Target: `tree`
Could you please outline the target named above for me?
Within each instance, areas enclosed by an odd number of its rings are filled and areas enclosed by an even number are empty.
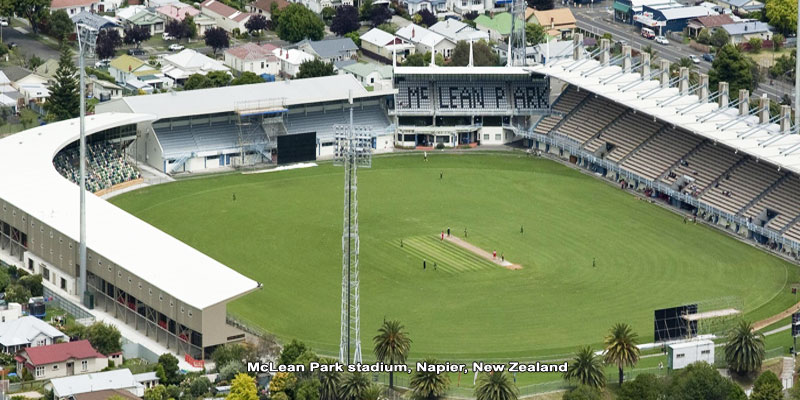
[[[31,110],[26,108],[20,111],[20,122],[26,130],[35,124],[38,120],[38,115]],[[6,291],[6,300],[9,301],[9,295]],[[30,293],[28,293],[28,297],[23,301],[26,302],[30,297]],[[20,288],[25,289],[25,288],[20,285]]]
[[[206,75],[209,81],[210,87],[224,87],[229,85],[232,79],[231,75],[226,71],[211,71]]]
[[[75,31],[75,25],[65,10],[56,10],[51,13],[49,17],[47,17],[47,33],[57,40],[62,41],[66,39],[69,35]]]
[[[268,21],[264,15],[256,14],[251,16],[245,24],[245,29],[252,35],[255,33],[261,33],[262,31],[267,29],[268,25]]]
[[[730,42],[730,35],[723,29],[716,29],[713,33],[710,38],[710,42],[713,46],[718,47],[722,47]]]
[[[211,27],[205,31],[204,39],[206,45],[211,46],[215,55],[218,50],[229,47],[230,43],[230,39],[227,31],[220,27]]]
[[[753,37],[749,39],[748,43],[750,46],[752,52],[754,53],[758,53],[761,51],[763,43],[762,39],[757,37]]]
[[[543,11],[550,10],[554,8],[554,0],[527,0],[528,6],[537,10]]]
[[[392,15],[387,5],[382,5],[372,6],[370,17],[370,21],[373,27],[377,27],[387,22],[391,19]]]
[[[762,334],[753,330],[752,323],[741,320],[734,329],[730,330],[725,347],[725,353],[726,361],[730,369],[740,375],[745,375],[754,372],[759,371],[763,360],[765,356],[765,351],[764,338]]]
[[[322,9],[321,14],[323,21],[327,22],[328,23],[333,19],[336,14],[337,10],[335,8],[328,6],[327,6]]]
[[[785,41],[785,36],[779,33],[775,33],[772,38],[773,48],[774,52],[780,49],[783,45]]]
[[[360,20],[364,21],[369,20],[370,17],[372,12],[373,5],[373,1],[371,0],[363,0],[359,8],[359,16]]]
[[[246,368],[244,363],[239,360],[231,360],[224,364],[220,368],[218,365],[218,378],[223,381],[229,381],[233,379],[238,373],[246,372]]]
[[[335,75],[334,67],[332,63],[326,63],[325,61],[318,59],[314,59],[301,63],[298,72],[295,76],[295,79],[301,79],[315,77],[328,76]]]
[[[737,47],[729,44],[722,47],[717,53],[708,74],[711,87],[717,87],[719,82],[729,82],[729,93],[736,95],[740,89],[747,89],[751,91],[754,89],[755,85],[751,69],[752,65],[752,61],[740,52]]]
[[[58,121],[73,118],[78,116],[80,111],[80,104],[79,83],[76,77],[76,69],[72,57],[72,52],[67,45],[63,45],[61,51],[58,68],[54,77],[55,82],[50,88],[50,96],[45,104],[45,108],[50,119]],[[33,291],[28,286],[28,290],[31,294]],[[21,278],[19,283],[24,284]]]
[[[565,392],[563,396],[562,395],[562,400],[601,400],[601,395],[600,390],[594,387],[584,385],[580,385],[572,390]]]
[[[360,26],[358,14],[358,10],[353,6],[349,5],[345,5],[338,8],[335,15],[332,20],[330,27],[331,31],[339,36],[343,36],[347,34],[358,30]]]
[[[588,345],[579,349],[572,363],[568,369],[563,375],[564,379],[570,381],[580,384],[598,388],[604,387],[606,383],[606,379],[601,360]]]
[[[525,34],[528,45],[534,46],[540,43],[546,42],[546,33],[543,27],[540,24],[528,23],[526,25],[526,34]]]
[[[519,397],[519,392],[510,373],[503,371],[502,372],[486,373],[481,373],[478,378],[474,393],[477,400],[515,400]]]
[[[473,43],[473,48],[474,66],[495,66],[499,64],[498,56],[484,40]],[[452,53],[450,65],[457,66],[467,66],[469,59],[469,43],[463,41],[459,41]]]
[[[121,338],[121,333],[115,326],[106,324],[102,322],[95,322],[87,328],[85,333],[86,337],[94,348],[99,352],[105,355],[121,352],[122,351]]]
[[[313,379],[302,379],[298,385],[295,391],[294,400],[319,400],[320,396],[320,388],[321,384],[319,380]]]
[[[122,43],[122,39],[120,36],[118,31],[114,29],[106,29],[99,32],[96,39],[96,46],[95,50],[99,59],[109,59],[115,56],[116,50]]]
[[[166,386],[162,385],[157,385],[153,387],[146,389],[144,395],[144,400],[167,400]]]
[[[160,383],[165,384],[175,384],[179,383],[181,379],[178,364],[178,360],[175,356],[170,353],[165,353],[158,357],[158,364],[163,368],[165,380]]]
[[[340,384],[339,391],[342,400],[362,400],[365,393],[371,385],[367,376],[360,372],[350,372],[345,373]]]
[[[374,352],[378,361],[387,364],[404,364],[406,360],[412,341],[409,337],[402,324],[397,320],[384,321],[378,330],[378,334],[373,337],[374,348]],[[393,388],[393,372],[389,372],[389,389]]]
[[[165,26],[165,33],[174,38],[179,40],[187,36],[186,27],[182,21],[174,20],[176,19],[171,19]]]
[[[18,283],[24,286],[30,291],[32,296],[42,296],[43,292],[42,275],[38,274],[34,275],[26,275],[18,279]]]
[[[195,73],[189,76],[186,80],[183,85],[184,90],[192,90],[208,88],[212,87],[210,82],[207,76],[200,74]]]
[[[309,348],[302,342],[295,339],[293,339],[288,345],[284,346],[283,350],[282,350],[278,361],[279,365],[284,365],[293,364],[296,359]]]
[[[27,303],[31,296],[30,290],[19,284],[10,284],[6,289],[5,296],[6,302],[11,302],[23,304],[27,304]]]
[[[196,398],[200,398],[204,395],[208,393],[211,387],[211,383],[209,379],[203,376],[193,379],[189,385],[189,392],[192,396]]]
[[[11,2],[13,5],[13,11],[18,16],[28,20],[34,33],[38,33],[39,26],[42,20],[46,18],[49,12],[50,0],[14,0]]]
[[[346,37],[351,39],[357,47],[361,47],[361,40],[358,32],[357,31],[353,31],[344,35]]]
[[[440,374],[423,370],[415,370],[412,375],[409,382],[409,386],[413,393],[415,399],[428,400],[436,400],[444,397],[449,388],[450,383],[448,374]],[[436,360],[432,359],[425,359],[424,362],[430,365],[435,365],[440,363]]]
[[[0,292],[3,292],[9,284],[10,282],[10,277],[6,269],[4,268],[0,268]]]
[[[321,372],[319,376],[320,384],[319,393],[320,395],[319,400],[339,400],[339,386],[341,382],[341,373],[330,371],[327,372]],[[324,359],[319,362],[326,364],[333,364],[336,360],[328,359]]]
[[[780,32],[784,34],[788,34],[795,33],[797,24],[798,2],[794,0],[771,0],[766,2],[765,10],[768,22]]]
[[[624,377],[623,372],[623,368],[627,366],[632,367],[639,361],[639,348],[637,347],[638,335],[634,333],[629,325],[624,323],[617,323],[611,329],[605,340],[605,353],[604,358],[606,363],[617,365],[619,373],[619,384],[622,385]]]
[[[233,79],[230,83],[232,86],[248,84],[262,83],[265,81],[261,77],[252,72],[246,71],[239,76]]]
[[[736,384],[729,379],[723,378],[714,367],[704,362],[696,362],[676,372],[669,381],[668,385],[662,398],[673,400],[686,400],[709,399],[732,400],[746,400],[747,398],[740,386]]]
[[[240,373],[232,380],[230,392],[226,397],[226,400],[258,400],[258,396],[256,382],[254,378],[244,373]]]
[[[377,28],[391,34],[395,34],[399,28],[396,24],[389,22],[388,22],[378,26]]]
[[[427,66],[430,61],[430,53],[414,53],[416,54],[411,54],[406,57],[402,63],[403,66]]]
[[[783,388],[780,380],[773,371],[767,370],[758,377],[754,383],[753,390],[749,398],[751,400],[784,400],[783,392]]]
[[[654,49],[652,45],[648,45],[642,48],[642,52],[650,55],[650,58],[651,62],[656,60],[658,56],[658,52]]]
[[[184,32],[185,38],[190,39],[197,37],[197,27],[192,16],[186,15],[182,23],[184,27]]]
[[[277,20],[277,33],[280,39],[294,43],[304,39],[315,40],[321,40],[324,33],[324,23],[315,13],[298,3],[293,3],[288,5],[285,9],[281,11]]]
[[[422,24],[426,27],[430,27],[438,22],[438,18],[430,11],[426,8],[420,10],[420,11],[416,14],[420,16]]]
[[[287,393],[287,395],[291,394],[294,390],[297,382],[297,377],[291,373],[285,372],[276,372],[270,382],[269,387],[269,391],[271,395],[281,392]]]
[[[151,38],[151,32],[149,27],[141,26],[134,25],[125,29],[123,37],[124,44],[134,44],[137,49],[141,43]]]
[[[664,390],[663,383],[654,374],[639,374],[634,380],[626,382],[621,386],[617,396],[617,400],[660,400]]]
[[[711,43],[712,38],[711,34],[707,28],[702,28],[700,32],[698,33],[697,38],[697,42],[707,45]]]

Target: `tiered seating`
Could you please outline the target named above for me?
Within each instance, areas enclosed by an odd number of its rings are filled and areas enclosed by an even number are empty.
[[[606,143],[614,145],[607,157],[610,161],[618,162],[654,134],[660,129],[660,125],[647,118],[640,115],[630,113],[625,115],[617,122],[612,125],[604,132],[599,136],[588,142],[585,147],[589,151],[593,152]]]
[[[443,81],[434,83],[434,90],[432,94],[438,110],[454,110],[474,112],[478,113],[487,110],[507,110],[511,108],[512,100],[510,87],[504,82],[471,82],[466,81]],[[412,104],[416,103],[413,97],[414,93],[410,94]]]
[[[117,184],[140,178],[139,171],[130,164],[119,149],[106,142],[96,142],[87,145],[87,160],[88,164],[86,180],[86,189],[93,192],[109,188]],[[79,160],[79,151],[77,147],[63,150],[57,154],[53,161],[55,167],[60,174],[75,183],[80,181]]]
[[[626,169],[652,180],[656,179],[678,160],[682,158],[700,143],[702,139],[688,133],[679,130],[669,129],[657,135],[623,162],[622,166]]]
[[[582,107],[569,117],[559,130],[559,132],[581,143],[585,143],[611,122],[622,114],[626,108],[611,102],[597,98],[592,98]]]
[[[699,193],[706,189],[712,182],[742,159],[742,156],[737,154],[730,150],[721,146],[717,146],[710,142],[707,142],[690,156],[685,159],[669,172],[662,180],[666,183],[673,184],[683,175],[688,176],[694,179],[694,185]]]
[[[585,99],[588,94],[588,91],[577,91],[574,86],[570,85],[558,98],[556,102],[552,105],[552,109],[566,115],[567,114],[577,107],[578,104]],[[538,124],[534,130],[536,133],[543,134],[547,134],[562,120],[562,116],[558,115],[550,115],[543,118]]]
[[[772,210],[778,213],[775,217],[768,221],[766,227],[777,231],[781,230],[795,218],[800,214],[800,180],[796,175],[791,175],[772,189],[768,193],[745,212],[745,216],[755,218],[766,209]]]
[[[785,231],[783,235],[788,238],[796,241],[800,241],[800,222],[798,222],[789,227],[786,232]]]
[[[434,91],[427,82],[400,80],[398,84],[397,102],[396,106],[398,110],[433,110],[431,99],[434,95]]]
[[[701,197],[703,201],[722,210],[735,215],[744,207],[761,193],[778,180],[782,174],[773,166],[763,163],[759,163],[752,159],[748,159],[719,180],[717,185],[708,189]]]
[[[236,124],[228,123],[218,123],[210,125],[204,125],[184,126],[169,128],[153,128],[162,147],[165,158],[177,158],[189,154],[204,151],[215,151],[235,148],[239,146],[238,140],[239,134],[239,128]]]
[[[317,138],[333,137],[335,133],[334,125],[349,123],[349,109],[332,111],[289,114],[286,124],[288,134],[312,132],[317,132]],[[378,106],[370,106],[362,108],[354,108],[353,118],[356,124],[370,126],[373,130],[378,131],[387,128],[390,124],[385,112]]]

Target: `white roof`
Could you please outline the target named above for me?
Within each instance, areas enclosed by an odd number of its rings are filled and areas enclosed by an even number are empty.
[[[702,346],[714,346],[714,341],[705,339],[703,340],[692,340],[683,342],[668,344],[669,347],[673,349],[679,349],[692,348]]]
[[[92,194],[86,194],[87,246],[105,259],[112,262],[190,306],[201,309],[235,298],[257,288],[257,282],[248,278],[162,231]],[[79,121],[75,118],[30,129],[0,140],[0,171],[25,170],[24,174],[0,174],[0,198],[22,210],[75,241],[79,241],[79,187],[59,174],[55,169],[52,161],[57,152],[79,139]],[[86,134],[90,135],[108,129],[129,124],[149,122],[155,119],[154,115],[119,113],[103,113],[86,117]],[[134,96],[151,102],[157,96]]]
[[[11,82],[4,72],[0,71],[0,85],[10,85]]]
[[[87,393],[105,390],[125,389],[141,387],[144,386],[133,378],[134,377],[129,369],[119,369],[110,371],[70,376],[51,379],[54,395],[58,398],[70,396],[83,393]]]
[[[99,113],[106,107],[113,109],[120,102],[124,103],[130,112],[153,114],[157,119],[228,112],[234,112],[236,102],[285,98],[285,106],[348,99],[348,94],[351,90],[354,98],[371,97],[384,93],[380,91],[368,92],[353,75],[346,74],[332,76],[243,85],[175,92],[142,96],[131,96],[98,104],[96,108]],[[390,89],[387,94],[393,93]]]
[[[123,8],[116,9],[115,15],[117,18],[125,20],[129,19],[140,12],[146,9],[143,5],[134,5]]]
[[[678,96],[678,89],[674,87],[661,89],[659,81],[651,80],[634,85],[642,76],[637,72],[620,74],[621,70],[619,66],[598,67],[599,62],[595,60],[587,60],[577,63],[571,59],[562,59],[543,65],[538,65],[527,68],[531,72],[546,74],[565,82],[570,83],[646,115],[653,116],[667,123],[755,157],[796,173],[800,173],[800,135],[778,134],[779,128],[776,124],[759,125],[756,116],[740,119],[736,109],[731,109],[713,115],[709,114],[719,108],[717,103],[698,104],[698,95]],[[633,85],[626,90],[622,90],[625,84]],[[731,98],[735,99],[739,95],[731,92]],[[711,88],[712,93],[718,88]]]
[[[6,347],[31,344],[36,337],[42,334],[50,338],[64,337],[62,332],[36,317],[30,316],[25,316],[16,320],[0,324],[0,344]]]
[[[712,15],[719,15],[716,11],[703,6],[692,6],[688,7],[679,7],[662,9],[658,9],[668,20],[672,20],[690,18],[694,18]]]
[[[137,382],[145,382],[154,381],[159,379],[157,376],[156,372],[145,372],[147,373],[134,374],[133,377]]]
[[[478,30],[463,22],[449,18],[443,21],[440,21],[429,27],[429,30],[438,34],[454,42],[474,40],[489,39],[488,33]]]
[[[166,63],[185,71],[191,71],[205,73],[212,71],[229,71],[229,68],[222,63],[192,49],[184,49],[178,53],[165,56],[163,59]],[[166,68],[162,68],[162,72],[166,73]]]
[[[302,64],[304,62],[314,60],[315,57],[312,55],[303,51],[296,49],[289,49],[277,48],[273,49],[272,53],[282,61],[285,62],[296,65]]]
[[[382,47],[386,46],[392,42],[396,37],[396,36],[380,29],[376,28],[373,28],[359,37],[361,40]]]
[[[418,25],[412,23],[397,30],[396,35],[413,43],[420,43],[426,46],[430,47],[438,45],[441,42],[447,39],[441,35]]]
[[[420,67],[401,67],[399,66],[394,69],[394,74],[441,75],[464,75],[468,74],[483,75],[528,75],[529,73],[525,67],[493,67],[489,66],[459,67],[440,67],[436,66]]]

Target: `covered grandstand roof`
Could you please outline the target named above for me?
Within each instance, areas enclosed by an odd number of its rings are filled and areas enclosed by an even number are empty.
[[[257,283],[175,238],[98,197],[88,193],[86,200],[87,242],[88,248],[190,306],[202,309],[237,297],[257,288]],[[17,207],[75,241],[79,241],[79,187],[61,176],[53,166],[53,159],[58,151],[79,139],[78,118],[32,128],[0,140],[0,170],[26,172],[0,174],[0,198]],[[155,115],[122,113],[104,113],[86,117],[86,135],[125,125],[155,120]],[[151,99],[157,96],[137,96],[144,99]]]
[[[354,99],[393,93],[393,90],[367,91],[354,76],[348,74],[331,76],[226,87],[175,92],[142,96],[125,97],[96,105],[97,112],[117,111],[152,114],[158,119],[218,113],[233,112],[238,102],[285,98],[285,106],[323,102],[347,100],[351,91]]]

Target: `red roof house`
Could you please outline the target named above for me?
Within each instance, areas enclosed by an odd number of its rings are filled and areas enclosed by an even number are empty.
[[[20,375],[23,369],[27,369],[36,380],[42,380],[79,374],[97,372],[108,367],[108,358],[94,349],[88,340],[82,340],[71,342],[61,343],[44,346],[32,347],[21,350],[16,354],[17,370]]]

